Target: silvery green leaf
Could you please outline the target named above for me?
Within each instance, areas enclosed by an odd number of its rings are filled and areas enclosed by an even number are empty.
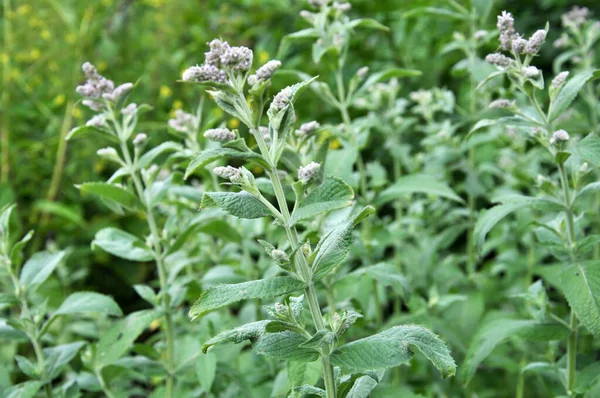
[[[314,280],[319,280],[329,273],[341,263],[349,251],[353,238],[352,233],[355,225],[363,219],[375,211],[373,207],[367,206],[355,217],[338,225],[326,233],[319,242],[311,258],[312,267]]]
[[[212,96],[219,107],[232,116],[238,119],[247,126],[251,127],[253,126],[252,119],[251,115],[247,115],[247,107],[245,107],[239,102],[246,99],[233,93],[222,91],[206,91]]]
[[[272,358],[283,360],[305,362],[311,362],[319,358],[319,352],[313,349],[303,347],[302,344],[307,341],[306,337],[293,331],[287,330],[276,333],[267,333],[260,336],[257,341],[253,344],[253,348],[256,353]]]
[[[75,292],[68,296],[54,313],[54,315],[80,314],[97,313],[106,315],[121,316],[123,315],[119,305],[115,302],[113,298],[96,292]]]
[[[36,365],[35,365],[27,358],[20,355],[15,355],[15,359],[20,370],[30,378],[34,379],[38,379],[40,375],[40,372]]]
[[[133,285],[134,290],[138,293],[139,296],[149,303],[155,306],[158,302],[158,298],[153,288],[147,285],[143,284],[135,284],[137,285]]]
[[[542,341],[563,340],[568,336],[569,330],[564,325],[556,323],[542,323],[532,320],[525,320],[501,318],[491,318],[486,321],[485,320],[471,341],[466,357],[461,369],[461,379],[463,383],[469,383],[476,371],[478,366],[492,351],[496,346],[508,338],[514,336],[520,337],[527,340]]]
[[[36,394],[42,387],[44,383],[37,381],[27,381],[13,386],[8,388],[2,392],[2,398],[33,398]]]
[[[254,152],[246,152],[231,148],[215,148],[213,149],[208,149],[201,152],[191,161],[186,170],[184,178],[186,179],[200,168],[212,162],[222,158],[225,159],[236,159],[245,160],[256,163],[266,168],[268,165],[264,158],[260,155]]]
[[[113,134],[106,130],[97,128],[92,126],[83,125],[74,128],[70,130],[67,134],[65,138],[66,140],[70,140],[76,138],[92,133],[98,133],[110,139],[115,142],[118,142],[117,138]]]
[[[66,256],[66,252],[62,251],[54,253],[53,254],[45,251],[36,253],[29,258],[24,265],[21,271],[19,280],[21,285],[25,286],[29,291],[33,290],[47,279],[55,269],[63,260]]]
[[[326,391],[320,388],[309,385],[303,385],[301,386],[295,387],[294,386],[293,391],[300,394],[299,396],[303,397],[307,395],[315,395],[321,397],[326,397]]]
[[[311,219],[320,214],[329,211],[342,208],[351,205],[354,197],[354,193],[351,187],[342,180],[336,177],[328,176],[323,183],[313,190],[310,193],[301,203],[299,207],[294,209],[290,222],[292,225],[301,220]]]
[[[573,149],[573,152],[585,160],[595,165],[596,166],[600,167],[600,139],[594,134],[590,134],[583,139],[577,143]]]
[[[217,365],[217,358],[215,354],[211,353],[206,353],[208,354],[200,355],[196,360],[196,374],[200,383],[200,385],[204,390],[208,392],[211,390],[216,373]]]
[[[371,376],[365,375],[357,378],[345,398],[368,398],[371,391],[378,385],[378,381]]]
[[[313,28],[308,28],[284,36],[281,41],[280,46],[278,52],[278,56],[280,59],[289,46],[289,44],[293,41],[312,39],[319,39],[319,33],[317,29]]]
[[[272,215],[271,211],[257,198],[245,191],[240,192],[208,192],[204,194],[201,203],[200,208],[204,208],[210,206],[215,205],[226,211],[230,214],[239,218],[251,219],[265,217]]]
[[[45,358],[46,373],[49,380],[56,378],[61,372],[64,366],[69,363],[86,343],[84,342],[75,342],[72,343],[60,345],[49,348],[43,350]]]
[[[580,322],[596,337],[600,336],[600,262],[596,261],[574,264],[563,270],[560,276],[560,287]]]
[[[578,371],[576,375],[575,382],[573,386],[573,391],[576,393],[582,394],[588,391],[597,382],[600,377],[600,362],[596,361],[588,365],[584,368]]]
[[[427,329],[416,325],[404,325],[394,327],[383,332],[340,346],[330,354],[330,361],[334,365],[357,372],[361,372],[388,368],[407,363],[413,356],[410,347],[417,349],[426,356],[445,378],[455,374],[456,366],[445,343],[437,337],[434,333]]]
[[[213,337],[203,344],[202,349],[203,353],[206,353],[208,349],[214,345],[228,343],[232,342],[237,344],[247,340],[254,341],[263,334],[265,333],[265,327],[272,321],[268,320],[264,320],[262,321],[252,322],[233,329],[224,331]]]
[[[334,333],[328,330],[324,329],[325,330],[320,330],[315,333],[312,337],[300,345],[303,347],[309,348],[318,349],[326,345],[330,344],[334,341],[336,337]]]
[[[294,278],[287,276],[280,276],[271,278],[251,281],[238,284],[229,284],[219,285],[204,291],[200,297],[189,311],[189,315],[192,320],[209,312],[236,302],[243,300],[261,298],[270,298],[290,293],[301,290],[305,287],[304,283]]]
[[[394,184],[393,184],[380,193],[375,203],[379,205],[386,203],[397,198],[401,195],[417,193],[423,193],[440,196],[462,203],[465,202],[446,184],[439,181],[432,176],[423,174],[417,174],[399,178]]]
[[[138,162],[138,167],[141,169],[148,167],[158,156],[166,152],[172,152],[179,151],[183,150],[183,146],[180,144],[172,141],[164,142],[148,151],[143,155],[140,158]]]
[[[101,182],[90,182],[82,184],[76,186],[81,192],[90,193],[98,196],[106,200],[112,201],[130,210],[134,210],[142,208],[142,205],[137,196],[130,191],[117,185]]]
[[[391,68],[386,70],[372,74],[366,80],[357,91],[356,94],[357,95],[363,94],[365,90],[379,82],[388,80],[393,78],[414,77],[422,76],[422,72],[417,70],[397,68]]]
[[[569,106],[576,97],[585,84],[600,77],[600,70],[590,70],[586,71],[583,71],[569,79],[560,90],[550,105],[549,116],[550,121],[554,120],[562,114]]]
[[[91,244],[92,248],[99,247],[105,251],[118,257],[134,261],[150,261],[154,259],[154,254],[146,245],[142,240],[135,236],[119,229],[115,228],[104,228],[96,233],[95,237]]]

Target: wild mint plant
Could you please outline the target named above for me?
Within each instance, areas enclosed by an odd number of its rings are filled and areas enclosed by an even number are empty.
[[[412,355],[408,346],[417,347],[446,376],[454,375],[455,365],[444,343],[427,329],[412,325],[397,326],[380,333],[342,345],[343,334],[361,315],[349,308],[340,313],[331,311],[324,316],[319,302],[318,289],[322,280],[342,263],[352,244],[354,226],[375,211],[371,206],[340,213],[344,216],[326,230],[312,230],[313,221],[335,210],[351,206],[354,195],[352,188],[341,179],[323,172],[323,149],[311,143],[317,124],[303,124],[295,135],[295,106],[300,96],[316,78],[311,78],[285,88],[274,96],[267,110],[268,127],[262,125],[264,110],[268,101],[273,71],[280,62],[270,61],[252,74],[253,52],[245,47],[234,47],[218,38],[209,43],[204,65],[194,66],[184,72],[183,81],[203,85],[221,109],[240,120],[250,131],[247,139],[224,130],[217,132],[209,131],[204,134],[222,143],[221,147],[200,152],[189,164],[186,176],[219,159],[256,164],[263,168],[270,183],[269,190],[260,187],[254,174],[245,167],[219,166],[213,169],[214,174],[226,181],[234,190],[219,192],[204,192],[201,208],[216,206],[241,219],[267,218],[285,231],[285,237],[276,242],[260,242],[268,254],[279,267],[279,275],[237,284],[223,284],[205,290],[190,311],[190,318],[196,319],[225,306],[247,299],[269,299],[302,291],[301,296],[292,296],[265,309],[273,319],[248,323],[232,330],[223,331],[204,344],[205,351],[217,344],[250,340],[256,353],[273,359],[304,363],[321,360],[322,385],[294,385],[290,396],[313,394],[329,397],[367,396],[382,378],[384,370],[407,362]],[[304,147],[313,147],[311,162],[295,163],[293,153],[301,153],[305,160],[309,154]],[[305,300],[313,323],[308,327],[303,310]],[[287,191],[293,197],[293,207],[289,207]],[[320,7],[328,7],[327,2],[312,2]],[[319,236],[316,247],[312,241]]]
[[[512,98],[499,98],[490,103],[490,108],[499,109],[510,115],[494,119],[485,119],[476,124],[473,131],[495,124],[515,129],[522,134],[526,134],[545,151],[539,153],[546,162],[554,164],[554,172],[539,177],[539,194],[535,196],[508,194],[493,199],[499,204],[483,213],[475,225],[475,234],[480,251],[487,234],[502,218],[522,208],[533,207],[543,211],[543,215],[534,223],[538,243],[557,260],[557,265],[540,267],[538,271],[544,278],[544,282],[557,287],[567,300],[571,311],[567,320],[553,312],[547,304],[548,299],[540,281],[533,284],[525,296],[533,306],[532,319],[491,319],[481,327],[471,344],[463,370],[463,380],[469,382],[479,362],[489,354],[494,346],[509,336],[519,336],[528,339],[547,341],[566,341],[565,359],[543,365],[564,385],[564,392],[570,396],[584,393],[592,384],[579,381],[589,369],[578,369],[579,337],[585,330],[597,338],[600,331],[600,316],[597,261],[592,258],[592,249],[598,242],[598,236],[587,232],[591,226],[585,216],[591,209],[588,194],[595,191],[598,185],[589,171],[592,165],[598,165],[598,139],[594,134],[580,140],[561,128],[570,105],[587,83],[600,76],[597,70],[585,69],[571,77],[568,71],[559,72],[549,84],[545,83],[542,71],[532,64],[546,38],[548,28],[538,30],[526,39],[516,31],[511,13],[503,12],[498,18],[500,51],[487,56],[485,60],[499,68],[481,84],[500,76],[506,77],[516,93]]]

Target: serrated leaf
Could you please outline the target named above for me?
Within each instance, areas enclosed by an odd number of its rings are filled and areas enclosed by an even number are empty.
[[[560,90],[551,104],[549,111],[549,116],[550,122],[554,120],[564,112],[571,104],[585,84],[600,77],[600,70],[595,70],[591,71],[583,71],[568,80]]]
[[[423,193],[440,196],[462,203],[464,202],[448,185],[435,179],[433,176],[422,174],[416,174],[400,178],[393,184],[380,193],[375,203],[379,205],[386,203],[397,198],[401,195],[417,193]]]
[[[147,327],[151,322],[160,315],[154,310],[144,310],[129,314],[126,318],[116,323],[105,332],[101,336],[96,346],[95,366],[100,369],[113,363],[117,360],[130,349],[137,338]]]
[[[306,337],[298,333],[288,330],[276,333],[268,333],[261,335],[253,346],[254,351],[259,354],[272,358],[283,360],[305,362],[311,362],[319,358],[319,352],[313,349],[303,347],[302,344],[307,341]]]
[[[106,315],[122,316],[122,312],[118,304],[114,300],[113,298],[96,292],[75,292],[68,296],[54,313],[54,315],[81,314],[94,313],[98,313]]]
[[[313,385],[303,385],[301,386],[295,387],[294,386],[293,391],[298,393],[302,395],[303,396],[310,395],[314,395],[320,397],[326,397],[326,391],[320,388],[312,386]]]
[[[312,218],[322,213],[333,210],[342,208],[351,205],[354,193],[351,187],[342,180],[332,176],[328,176],[325,181],[309,194],[297,209],[295,208],[292,214],[290,222],[292,226],[299,221]]]
[[[585,160],[595,165],[596,166],[600,167],[600,139],[595,134],[591,134],[586,137],[577,143],[572,151]]]
[[[311,258],[313,277],[315,281],[322,278],[338,266],[343,260],[349,251],[353,238],[353,229],[355,225],[370,214],[374,213],[374,208],[368,206],[355,217],[336,226],[324,235],[319,242]]]
[[[54,253],[53,254],[45,251],[36,253],[29,258],[24,265],[21,271],[19,280],[21,285],[25,286],[29,290],[33,290],[45,281],[66,256],[66,252],[62,251]]]
[[[288,276],[280,276],[271,278],[258,280],[236,284],[226,284],[217,286],[204,291],[200,297],[189,311],[189,316],[192,320],[209,312],[236,302],[243,300],[261,298],[271,298],[301,290],[306,286],[303,282]]]
[[[210,206],[215,205],[226,211],[230,214],[239,218],[251,219],[264,217],[272,215],[271,211],[257,198],[245,191],[240,192],[208,192],[204,194],[201,203],[200,208],[204,208]]]
[[[267,320],[252,322],[233,329],[224,331],[213,337],[205,343],[202,348],[203,353],[206,353],[208,349],[214,345],[228,343],[232,342],[237,344],[247,340],[254,341],[264,333],[267,325],[273,321]]]
[[[441,373],[443,377],[449,377],[455,374],[456,366],[445,343],[437,337],[434,333],[427,329],[416,325],[405,325],[394,327],[383,332],[340,346],[330,354],[330,362],[334,365],[357,372],[362,372],[393,367],[407,363],[413,355],[409,347],[415,348],[425,355]]]
[[[568,336],[569,331],[565,326],[555,323],[539,323],[533,320],[523,320],[502,318],[500,319],[490,319],[483,324],[475,334],[471,342],[463,365],[461,369],[461,378],[463,383],[468,384],[475,373],[478,366],[492,351],[496,346],[505,340],[510,337],[520,337],[527,340],[540,341],[562,340]]]
[[[93,241],[92,242],[92,248],[99,247],[105,251],[118,257],[134,261],[150,261],[154,259],[154,254],[146,245],[142,240],[135,236],[119,229],[110,227],[112,228],[105,228],[97,232]]]
[[[310,348],[314,349],[318,349],[328,344],[332,343],[335,339],[335,334],[329,330],[323,329],[325,330],[320,330],[315,333],[312,337],[303,343],[302,342],[302,347]]]
[[[90,193],[99,196],[99,197],[113,201],[126,208],[132,210],[140,209],[142,206],[137,196],[128,190],[116,185],[102,182],[91,182],[82,184],[76,186],[82,192]]]
[[[186,179],[200,168],[212,162],[222,158],[244,160],[254,162],[264,167],[268,166],[264,158],[260,155],[254,152],[245,152],[230,148],[215,148],[213,149],[204,150],[194,157],[188,166],[185,173],[184,179]]]
[[[587,262],[569,266],[560,274],[560,287],[580,322],[596,337],[600,337],[600,262]]]

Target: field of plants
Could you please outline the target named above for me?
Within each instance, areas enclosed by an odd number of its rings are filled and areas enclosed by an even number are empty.
[[[548,0],[352,0],[0,0],[0,396],[9,398],[54,397],[243,398],[600,397],[600,68],[600,7],[596,1]]]

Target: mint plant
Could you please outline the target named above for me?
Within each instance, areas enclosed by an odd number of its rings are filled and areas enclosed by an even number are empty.
[[[280,275],[238,284],[224,284],[205,290],[190,311],[190,318],[196,319],[227,305],[246,299],[267,299],[302,291],[303,295],[291,298],[266,309],[273,319],[254,322],[221,333],[204,344],[204,351],[216,344],[251,340],[255,353],[272,358],[294,362],[311,362],[320,358],[323,388],[312,385],[296,385],[291,396],[310,394],[332,397],[343,396],[367,396],[383,376],[382,370],[407,362],[412,355],[408,346],[417,347],[446,376],[454,375],[455,365],[444,343],[426,328],[410,325],[398,326],[378,334],[345,344],[339,342],[342,335],[360,316],[356,311],[332,312],[324,317],[317,292],[319,282],[342,263],[352,244],[354,227],[375,210],[370,206],[355,209],[325,232],[311,230],[309,222],[332,211],[352,205],[354,194],[350,186],[337,177],[323,173],[323,166],[314,159],[325,160],[320,148],[313,149],[313,162],[294,164],[295,170],[285,166],[282,157],[294,151],[306,154],[304,146],[311,148],[314,137],[303,138],[299,143],[294,133],[295,106],[300,96],[316,78],[311,78],[285,88],[274,96],[267,111],[268,127],[262,127],[263,114],[273,73],[280,63],[272,60],[250,75],[253,58],[253,52],[245,47],[234,47],[216,38],[211,43],[203,65],[191,67],[184,72],[182,80],[204,86],[221,109],[240,120],[249,130],[248,140],[224,129],[206,131],[204,136],[223,143],[221,147],[200,152],[189,164],[186,176],[221,158],[257,164],[263,168],[272,186],[273,203],[268,199],[269,194],[257,184],[255,175],[244,167],[218,166],[212,170],[219,177],[227,180],[237,191],[205,193],[200,207],[217,206],[234,216],[248,219],[268,217],[285,230],[285,238],[278,242],[260,242],[280,269]],[[303,314],[304,300],[309,308],[312,327],[307,328]],[[312,244],[308,232],[321,234],[316,247]],[[293,194],[293,208],[289,207],[286,191]],[[301,134],[313,129],[303,124]],[[257,150],[253,150],[251,140],[255,141]]]

